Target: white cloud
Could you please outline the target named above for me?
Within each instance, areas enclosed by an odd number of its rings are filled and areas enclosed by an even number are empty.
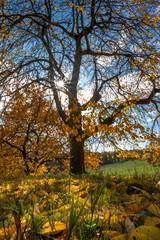
[[[94,88],[92,83],[90,86],[84,86],[86,87],[78,92],[78,99],[80,103],[80,104],[84,104],[92,97],[93,93],[93,90]]]
[[[148,122],[152,122],[154,120],[152,118],[148,118],[147,121]]]
[[[112,57],[102,56],[98,58],[97,62],[100,66],[101,65],[105,67],[109,67],[111,64],[114,58]]]

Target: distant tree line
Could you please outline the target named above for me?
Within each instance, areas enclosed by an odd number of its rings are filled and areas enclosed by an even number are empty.
[[[124,157],[119,157],[118,155],[120,154],[117,152],[109,152],[105,151],[105,152],[98,153],[103,157],[101,159],[102,163],[101,163],[102,165],[109,164],[117,163],[126,161],[133,160],[134,158],[130,156],[126,157],[122,156]],[[136,149],[135,151],[134,149],[134,152],[138,153],[139,155],[140,153],[140,158],[142,158],[143,152],[143,150]],[[133,152],[132,150],[128,151],[131,153]]]

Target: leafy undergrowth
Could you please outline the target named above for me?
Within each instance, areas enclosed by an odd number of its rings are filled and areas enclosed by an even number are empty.
[[[35,239],[44,240],[57,239],[74,240],[78,239],[120,240],[138,240],[142,239],[155,240],[160,240],[160,193],[159,176],[135,176],[125,177],[117,176],[87,175],[79,177],[74,177],[60,175],[53,178],[43,177],[43,179],[33,178],[23,180],[19,183],[15,181],[13,182],[2,184],[0,188],[0,239],[22,240]]]

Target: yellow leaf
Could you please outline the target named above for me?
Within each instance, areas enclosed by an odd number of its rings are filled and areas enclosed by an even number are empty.
[[[46,223],[43,228],[41,232],[43,234],[48,234],[52,233],[56,234],[67,229],[67,227],[65,223],[55,221],[53,227],[53,232],[49,222]]]
[[[80,10],[84,11],[84,8],[82,6],[78,6],[77,10],[78,8],[78,11],[82,11]]]
[[[40,197],[48,196],[48,193],[46,191],[42,190],[41,190],[36,194]]]
[[[69,211],[71,207],[71,205],[69,204],[67,204],[62,206],[58,209],[59,213],[61,211]]]
[[[71,192],[76,192],[74,193],[79,192],[79,186],[74,186],[76,185],[70,187]]]
[[[54,224],[54,228],[53,232],[57,232],[56,233],[67,229],[67,227],[65,223],[59,222],[55,222]]]
[[[120,235],[121,233],[117,231],[113,231],[107,230],[106,231],[102,231],[103,234],[106,240],[107,239],[109,238],[109,239]]]
[[[160,211],[159,207],[155,204],[151,204],[147,209],[147,211],[148,211],[156,216],[160,216]]]
[[[74,7],[74,3],[73,2],[70,6],[72,9]]]
[[[50,226],[49,227],[41,230],[41,233],[44,234],[48,234],[52,233],[52,230]]]
[[[133,186],[134,189],[139,191],[146,197],[150,199],[150,197],[151,199],[150,194],[143,190],[137,187]]]
[[[160,198],[160,193],[158,193],[153,196],[155,200],[159,200]]]
[[[106,211],[106,212],[104,216],[104,220],[107,220],[108,225],[112,224],[113,223],[118,222],[118,217],[114,214],[116,213],[111,212],[111,210],[110,210]]]
[[[83,198],[87,197],[88,193],[89,192],[83,191],[82,190],[79,196],[82,198]]]
[[[112,240],[128,240],[128,234],[123,234],[112,238]]]
[[[12,236],[12,239],[17,239],[17,235],[16,226],[14,225],[13,227],[7,228],[4,232],[4,229],[0,229],[0,240],[2,240],[7,239],[4,237],[9,235]]]
[[[153,240],[153,239],[145,234],[135,234],[131,236],[130,235],[129,240]]]
[[[114,209],[116,210],[109,210],[105,212],[104,216],[104,220],[105,222],[106,220],[105,225],[113,226],[112,227],[117,229],[119,231],[123,230],[121,228],[120,221],[122,220],[121,217],[121,212],[117,210],[119,209]]]
[[[127,206],[127,210],[132,213],[137,213],[146,209],[146,206],[147,208],[149,203],[147,202],[143,202],[145,203],[134,203]]]
[[[4,229],[0,229],[0,240],[6,239],[5,238],[5,234]]]
[[[139,227],[135,229],[133,233],[132,232],[129,238],[129,240],[143,240],[141,239],[146,240],[159,240],[160,238],[160,229],[156,227],[152,226],[139,226]]]
[[[160,218],[155,217],[151,217],[147,216],[144,223],[145,226],[155,226],[160,225]]]
[[[94,215],[89,214],[85,214],[87,215],[84,215],[84,220],[88,220],[87,221],[91,219],[92,217],[92,221],[96,219],[100,219],[100,220],[102,224],[103,220],[102,222],[103,218],[97,214],[92,214]]]

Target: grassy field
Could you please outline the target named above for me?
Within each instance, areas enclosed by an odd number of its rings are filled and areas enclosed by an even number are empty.
[[[127,176],[138,174],[138,175],[149,174],[153,174],[160,173],[160,167],[155,167],[149,164],[148,164],[146,160],[134,160],[132,161],[128,161],[120,163],[110,164],[103,166],[100,167],[100,171],[101,171],[106,174],[116,175]]]
[[[107,165],[100,168],[104,173],[90,173],[80,176],[73,176],[66,173],[62,173],[53,175],[34,176],[17,178],[12,181],[2,181],[0,184],[0,240],[52,240],[112,240],[137,240],[148,239],[156,240],[160,239],[160,187],[159,183],[160,177],[160,169],[147,164],[146,160],[136,160],[120,163]]]

